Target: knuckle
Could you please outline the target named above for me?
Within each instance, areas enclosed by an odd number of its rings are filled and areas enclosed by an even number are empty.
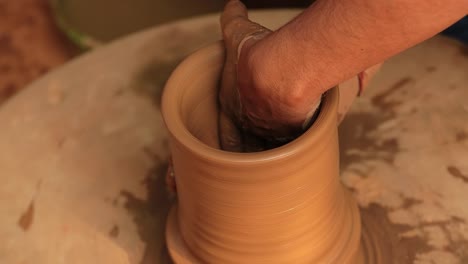
[[[246,21],[245,19],[239,16],[237,16],[232,18],[224,24],[223,31],[223,33],[227,36],[232,36],[237,33],[238,35],[241,28],[243,22],[244,24]]]

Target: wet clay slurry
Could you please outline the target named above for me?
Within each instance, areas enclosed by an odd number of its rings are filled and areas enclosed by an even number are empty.
[[[219,150],[217,130],[217,87],[224,57],[222,43],[216,43],[197,52],[184,61],[174,72],[167,83],[162,100],[162,111],[170,136],[170,143],[178,192],[178,204],[170,213],[166,232],[169,251],[176,264],[213,263],[383,263],[376,237],[367,234],[361,243],[361,221],[356,203],[339,181],[339,156],[337,126],[338,88],[333,89],[325,95],[320,115],[309,131],[291,143],[275,149],[254,153],[232,153]]]

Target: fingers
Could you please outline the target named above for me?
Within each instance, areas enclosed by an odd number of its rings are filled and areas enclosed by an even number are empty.
[[[269,32],[269,30],[260,25],[249,20],[247,10],[243,3],[238,0],[231,0],[227,2],[227,3],[223,12],[221,16],[221,26],[226,47],[228,51],[228,57],[230,53],[231,54],[237,54],[239,45],[243,39],[253,34],[260,32]]]
[[[223,113],[221,113],[219,122],[220,136],[220,141],[221,149],[226,151],[237,152],[257,152],[262,151],[266,149],[265,141],[262,139],[254,135],[244,131],[241,131],[232,121],[232,120]]]
[[[220,112],[219,119],[219,136],[221,149],[226,151],[237,152],[243,152],[243,144],[240,130],[239,130],[228,116],[224,112]]]
[[[223,29],[226,28],[227,24],[237,18],[246,19],[247,21],[248,17],[247,10],[244,4],[238,0],[229,0],[226,4],[223,12],[221,16],[221,26]]]
[[[219,95],[219,100],[221,107],[218,130],[221,149],[234,152],[255,151],[261,149],[261,143],[256,141],[254,137],[247,137],[245,131],[241,131],[237,125],[243,122],[243,118],[238,86],[239,84],[237,76],[239,63],[238,62],[239,53],[246,39],[250,39],[254,42],[260,40],[260,34],[265,37],[270,31],[260,25],[249,20],[246,7],[238,0],[231,0],[226,3],[225,8],[221,17],[221,26],[223,34],[224,43],[226,48],[226,55]],[[255,35],[255,39],[249,38]]]
[[[222,86],[219,94],[219,98],[222,108],[219,117],[219,126],[218,124],[220,145],[221,149],[226,151],[239,152],[243,152],[241,133],[231,118],[239,117],[240,113],[239,99],[237,89],[236,67],[237,63],[237,50],[238,46],[246,32],[246,28],[253,23],[248,20],[246,7],[238,0],[229,0],[226,4],[223,12],[221,16],[221,26],[227,54],[223,71]]]

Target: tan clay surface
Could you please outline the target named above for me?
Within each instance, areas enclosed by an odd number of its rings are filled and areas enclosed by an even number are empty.
[[[41,79],[0,107],[0,150],[0,167],[0,263],[26,263],[33,258],[35,264],[72,263],[70,249],[75,248],[82,254],[117,263],[117,259],[133,264],[169,263],[164,250],[164,226],[170,200],[164,190],[164,174],[168,151],[165,132],[159,109],[159,95],[164,82],[177,63],[196,48],[219,39],[218,15],[185,21],[146,31],[92,52]],[[444,38],[436,37],[388,61],[363,98],[355,103],[351,112],[340,127],[341,163],[343,181],[352,189],[361,207],[362,218],[379,226],[372,232],[384,235],[391,249],[394,263],[429,264],[464,264],[468,258],[468,213],[466,203],[468,196],[468,166],[466,158],[468,154],[468,89],[466,48]],[[253,19],[274,27],[290,19],[296,12],[267,11],[252,14]]]
[[[369,218],[380,223],[381,228],[376,232],[383,232],[393,251],[394,263],[439,264],[468,263],[468,179],[468,94],[468,59],[466,47],[438,36],[388,61],[363,98],[354,105],[352,111],[341,125],[340,134],[342,177],[346,185],[353,189],[360,205],[364,221]]]
[[[219,42],[198,51],[186,59],[173,73],[167,83],[162,99],[162,113],[170,135],[169,140],[177,186],[177,216],[169,221],[177,221],[181,237],[190,251],[203,263],[356,263],[361,231],[360,220],[355,202],[344,189],[339,180],[338,118],[338,88],[326,94],[322,102],[320,115],[309,130],[296,140],[286,145],[272,150],[255,153],[233,153],[216,149],[217,133],[217,105],[218,85],[224,61],[224,46]],[[180,244],[173,242],[172,233],[168,231],[168,247],[172,256],[180,256]],[[191,263],[187,260],[180,260],[173,257],[177,264]]]

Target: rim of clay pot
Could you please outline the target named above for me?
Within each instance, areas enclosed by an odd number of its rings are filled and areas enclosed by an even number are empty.
[[[207,145],[194,136],[187,128],[182,118],[181,103],[185,89],[195,73],[200,70],[215,65],[221,69],[225,56],[225,50],[222,40],[198,50],[187,57],[173,72],[167,82],[162,97],[161,109],[166,126],[169,132],[174,138],[178,142],[184,147],[193,152],[199,157],[204,159],[224,164],[256,164],[284,159],[299,152],[319,146],[319,141],[324,140],[332,135],[326,135],[329,131],[329,126],[337,126],[337,109],[339,100],[338,87],[331,89],[323,96],[320,113],[318,117],[309,129],[296,139],[289,143],[273,149],[259,152],[243,153],[230,152],[214,148]]]

